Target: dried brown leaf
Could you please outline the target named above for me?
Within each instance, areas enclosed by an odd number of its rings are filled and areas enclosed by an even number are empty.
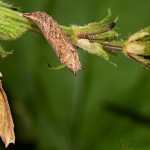
[[[1,81],[3,80],[0,80],[0,137],[1,137],[3,142],[4,142],[6,148],[10,143],[15,143],[14,125],[11,113],[8,102],[7,97],[3,89]]]
[[[67,36],[62,30],[58,23],[55,20],[54,21],[52,17],[48,15],[45,12],[41,12],[37,11],[39,12],[25,13],[23,15],[28,18],[32,21],[38,25],[48,42],[52,47],[56,53],[60,60],[62,64],[63,64],[69,68],[75,75],[80,68],[81,70],[81,64],[78,57],[78,53],[76,49],[72,44]]]

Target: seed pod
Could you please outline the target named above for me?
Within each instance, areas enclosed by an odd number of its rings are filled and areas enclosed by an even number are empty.
[[[34,12],[30,13],[24,13],[23,15],[28,18],[32,21],[38,25],[48,42],[52,47],[56,53],[56,54],[59,58],[62,64],[63,64],[69,68],[75,75],[80,68],[81,70],[81,65],[78,57],[78,53],[76,49],[72,44],[69,39],[64,33],[59,25],[52,17],[48,15],[44,12]]]

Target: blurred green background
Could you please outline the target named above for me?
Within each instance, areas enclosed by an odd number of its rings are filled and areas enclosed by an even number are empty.
[[[117,68],[97,56],[89,54],[80,49],[79,51],[80,59],[84,68],[75,76],[65,68],[65,69],[54,71],[49,71],[45,65],[45,60],[55,65],[60,64],[52,49],[41,35],[29,32],[24,35],[15,41],[7,42],[3,43],[8,50],[14,50],[14,54],[0,61],[0,69],[4,76],[3,85],[7,94],[15,124],[16,140],[16,144],[8,146],[8,149],[19,150],[110,150],[124,150],[139,149],[150,150],[150,75],[150,71],[142,67],[137,63],[120,53],[115,57],[111,57],[111,61],[117,64]],[[110,8],[114,17],[119,16],[117,26],[117,30],[122,38],[126,39],[133,33],[150,25],[150,0],[112,0],[35,0],[24,0],[20,1],[16,0],[12,0],[7,2],[9,2],[21,8],[23,12],[41,11],[45,11],[61,24],[68,26],[74,24],[83,25],[95,21],[99,21],[107,15],[107,9]],[[1,141],[0,150],[4,147]]]

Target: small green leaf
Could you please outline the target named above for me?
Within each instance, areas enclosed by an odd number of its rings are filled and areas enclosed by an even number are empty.
[[[12,54],[12,51],[10,52],[5,51],[3,47],[0,45],[0,56],[3,58],[10,54]]]
[[[61,69],[65,67],[65,65],[54,66],[46,62],[46,64],[48,68],[48,69],[53,70],[57,70]]]

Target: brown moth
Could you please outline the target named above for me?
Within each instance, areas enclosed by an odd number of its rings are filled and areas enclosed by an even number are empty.
[[[2,86],[2,75],[0,72],[0,137],[1,137],[3,142],[4,142],[6,149],[7,147],[10,143],[15,143],[14,125],[10,109],[6,94],[5,93]]]
[[[78,53],[76,49],[71,42],[67,36],[62,30],[62,29],[56,21],[50,16],[44,12],[40,12],[38,11],[36,12],[29,13],[25,13],[22,15],[26,17],[29,19],[38,25],[38,26],[41,30],[48,42],[52,47],[56,53],[60,60],[62,64],[63,64],[69,68],[75,75],[77,71],[82,68],[78,57]]]

